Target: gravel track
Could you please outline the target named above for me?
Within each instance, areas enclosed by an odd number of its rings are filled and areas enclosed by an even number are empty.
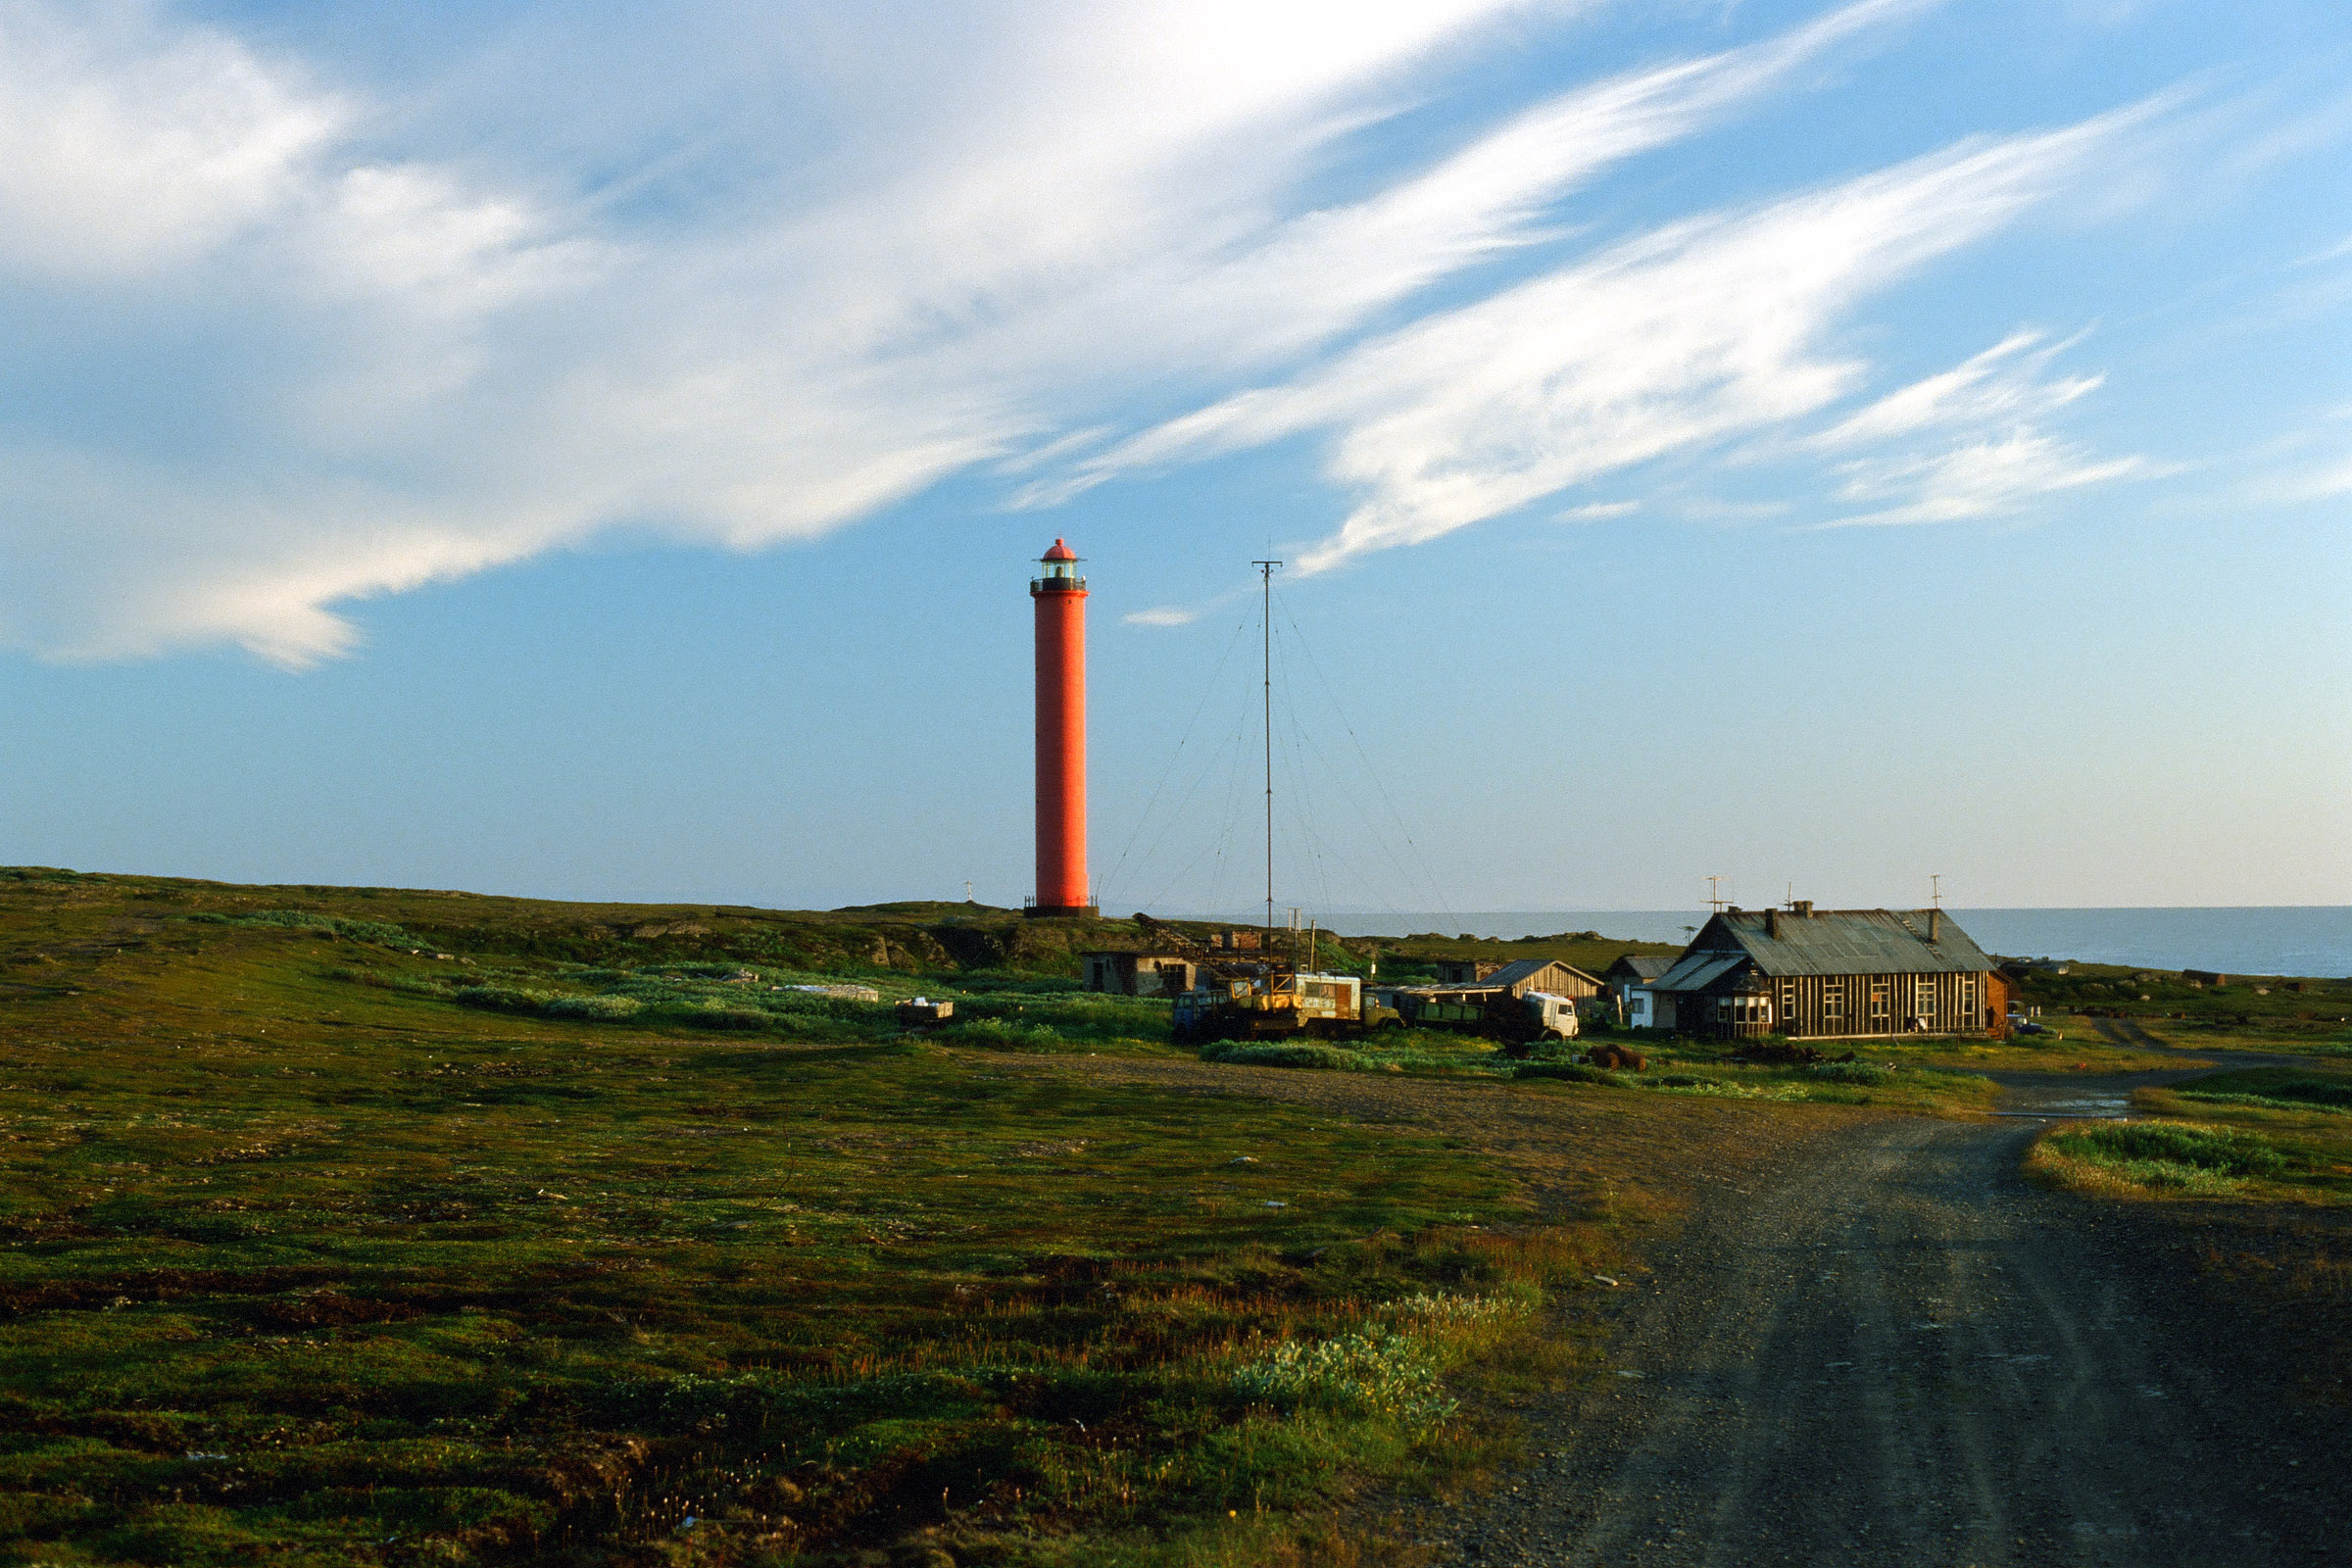
[[[2352,1562],[2342,1412],[2290,1408],[2278,1363],[2292,1348],[2232,1343],[2155,1219],[2031,1187],[2017,1171],[2036,1122],[1973,1123],[1913,1118],[1857,1124],[1764,1167],[1718,1176],[1715,1199],[1651,1259],[1656,1273],[1621,1310],[1612,1371],[1537,1421],[1536,1446],[1546,1457],[1487,1502],[1429,1520],[1439,1560],[1469,1563],[1950,1564],[2248,1565]]]
[[[1995,1118],[1959,1120],[1687,1102],[1676,1108],[1680,1141],[1613,1149],[1609,1164],[1666,1156],[1665,1186],[1690,1200],[1686,1219],[1645,1257],[1651,1271],[1608,1296],[1612,1364],[1589,1385],[1529,1413],[1535,1462],[1493,1494],[1420,1515],[1418,1560],[1457,1564],[1848,1564],[2023,1568],[2059,1564],[2199,1568],[2352,1563],[2352,1414],[2342,1383],[2315,1388],[2294,1334],[2199,1273],[2197,1251],[2254,1239],[2276,1216],[2205,1212],[2201,1230],[2136,1205],[2078,1198],[2030,1185],[2019,1170],[2027,1145],[2056,1116],[2119,1114],[2132,1090],[2202,1075],[2223,1062],[2148,1042],[2181,1066],[2128,1074],[1988,1072],[2005,1090]],[[1602,1101],[1515,1095],[1476,1085],[1107,1058],[1042,1058],[1037,1067],[1200,1095],[1270,1097],[1469,1138],[1516,1165],[1549,1202],[1587,1200],[1594,1175],[1585,1163],[1630,1117],[1601,1114]],[[2352,1249],[2352,1215],[2298,1212],[2294,1224],[2324,1227]],[[2229,1066],[2297,1061],[2229,1053]]]

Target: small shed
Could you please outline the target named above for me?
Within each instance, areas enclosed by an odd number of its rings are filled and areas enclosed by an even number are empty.
[[[1136,996],[1176,996],[1192,989],[1197,979],[1197,965],[1179,954],[1124,951],[1099,951],[1083,954],[1086,991]]]
[[[1432,961],[1438,984],[1453,986],[1481,984],[1504,965],[1494,960],[1441,958]]]
[[[1530,958],[1494,967],[1481,978],[1481,983],[1502,990],[1516,1000],[1532,992],[1539,992],[1583,1002],[1598,996],[1604,987],[1600,980],[1563,961]]]
[[[1677,960],[1671,956],[1627,954],[1615,960],[1601,978],[1612,994],[1620,1020],[1629,1026],[1639,1028],[1672,1028],[1675,1016],[1672,998],[1653,989]]]
[[[1675,956],[1626,954],[1617,958],[1603,974],[1602,981],[1623,1001],[1633,988],[1649,986],[1664,976],[1676,960]]]

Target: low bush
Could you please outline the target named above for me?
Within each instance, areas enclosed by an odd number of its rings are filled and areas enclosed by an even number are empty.
[[[1452,1414],[1458,1403],[1446,1396],[1435,1358],[1420,1339],[1379,1325],[1322,1342],[1284,1341],[1234,1374],[1232,1387],[1246,1398],[1266,1401],[1286,1410],[1304,1404],[1322,1404],[1354,1413],[1386,1415],[1410,1426],[1428,1426]]]
[[[410,949],[431,946],[400,926],[391,923],[323,915],[293,909],[271,909],[234,916],[209,912],[192,913],[185,918],[198,923],[322,932],[355,941]]]
[[[1806,1077],[1839,1083],[1872,1086],[1886,1085],[1892,1076],[1890,1069],[1878,1064],[1860,1061],[1815,1063],[1802,1069]]]
[[[542,1009],[547,1016],[593,1021],[614,1021],[630,1017],[642,1010],[642,1004],[634,1000],[621,996],[600,995],[559,997],[547,1002]]]

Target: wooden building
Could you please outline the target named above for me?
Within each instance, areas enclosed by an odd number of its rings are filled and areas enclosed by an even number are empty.
[[[1598,996],[1604,988],[1600,980],[1563,961],[1529,958],[1494,967],[1480,978],[1480,983],[1505,992],[1515,1000],[1535,991],[1583,1002]]]
[[[1504,965],[1495,960],[1440,958],[1432,961],[1437,984],[1447,986],[1460,986],[1480,984]]]
[[[1678,960],[1675,956],[1660,955],[1628,955],[1620,956],[1604,973],[1601,979],[1612,995],[1619,1021],[1636,1028],[1671,1028],[1675,1022],[1672,1000],[1656,993],[1655,986]]]
[[[1684,1033],[1722,1038],[1778,1034],[1791,1039],[1844,1040],[1916,1035],[2005,1037],[2010,981],[1949,915],[1938,909],[1815,911],[1809,902],[1795,902],[1786,909],[1729,910],[1714,915],[1651,989],[1674,1005],[1674,1026]]]
[[[1197,965],[1178,954],[1124,951],[1099,951],[1083,954],[1086,991],[1141,996],[1176,996],[1193,988],[1197,977]]]

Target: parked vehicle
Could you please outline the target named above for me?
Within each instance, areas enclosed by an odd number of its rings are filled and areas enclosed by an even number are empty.
[[[1351,975],[1300,971],[1269,955],[1246,961],[1225,953],[1204,948],[1161,922],[1139,913],[1137,923],[1194,962],[1200,971],[1200,983],[1174,1000],[1171,1038],[1183,1045],[1229,1039],[1351,1038],[1402,1024],[1396,1008],[1366,997],[1361,979]]]
[[[1526,1045],[1544,1039],[1573,1039],[1580,1033],[1576,999],[1533,990],[1516,997],[1503,987],[1483,985],[1395,987],[1383,993],[1405,1022],[1415,1027],[1448,1030],[1501,1040],[1507,1044]]]
[[[1361,979],[1351,975],[1292,972],[1268,965],[1265,973],[1226,978],[1197,987],[1175,999],[1171,1036],[1181,1044],[1224,1039],[1352,1038],[1402,1025],[1396,1009],[1365,999]]]

